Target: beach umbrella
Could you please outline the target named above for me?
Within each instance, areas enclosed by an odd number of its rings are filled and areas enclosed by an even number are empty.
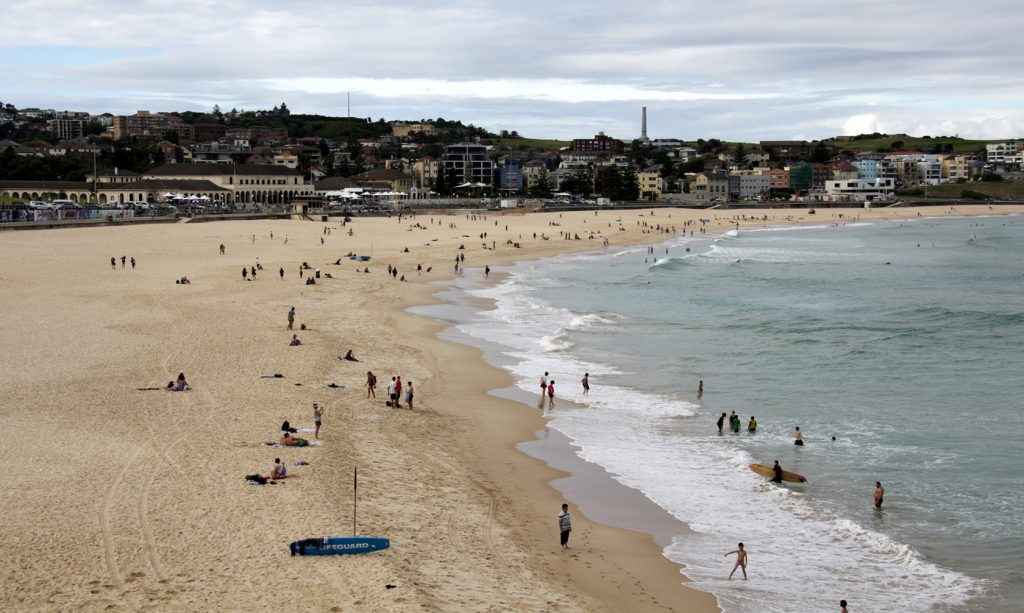
[[[206,195],[203,195],[199,197],[199,200],[205,201],[209,201],[210,199],[210,197]]]

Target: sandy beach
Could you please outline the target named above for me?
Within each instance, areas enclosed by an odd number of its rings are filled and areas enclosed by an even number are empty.
[[[0,303],[7,323],[0,330],[5,388],[0,413],[6,435],[0,447],[8,472],[3,501],[0,607],[11,610],[130,610],[147,609],[715,611],[715,597],[686,587],[685,570],[664,557],[652,536],[592,522],[569,501],[573,515],[572,550],[559,551],[556,516],[563,497],[547,484],[562,474],[515,449],[544,425],[537,410],[486,393],[511,384],[508,374],[484,363],[478,349],[437,339],[445,323],[409,314],[407,308],[436,301],[437,283],[453,276],[456,255],[465,254],[464,267],[479,268],[565,252],[666,240],[655,226],[683,231],[686,220],[708,219],[708,233],[739,227],[1024,212],[1024,206],[971,206],[921,208],[713,211],[673,209],[527,214],[357,218],[343,229],[340,221],[232,221],[0,232]],[[362,556],[289,557],[287,544],[295,539],[352,533],[352,468],[359,468],[358,534],[391,538],[391,550]],[[320,446],[281,449],[265,445],[286,418],[295,428],[313,428],[312,403],[326,406]],[[394,374],[416,385],[416,409],[385,408],[386,384]],[[277,485],[249,486],[244,475],[269,472],[275,456],[285,461],[291,476]],[[137,389],[163,386],[182,371],[194,389],[184,393]],[[301,346],[289,347],[286,313],[293,305]],[[302,261],[322,271],[317,285],[305,285],[298,272]],[[378,375],[377,399],[366,399],[366,371]],[[243,280],[241,270],[255,265],[257,256],[263,267],[255,281]],[[373,256],[359,265],[344,257],[349,252]],[[136,258],[137,267],[121,267],[121,255]],[[407,283],[386,275],[390,264]],[[339,360],[350,349],[360,362]]]

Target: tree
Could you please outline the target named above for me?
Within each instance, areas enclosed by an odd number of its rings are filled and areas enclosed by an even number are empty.
[[[734,152],[733,160],[736,165],[742,168],[747,165],[747,155],[743,143],[737,143]]]
[[[290,115],[290,111],[286,105],[283,101],[278,108],[278,114],[282,116],[288,116]]]
[[[817,163],[826,163],[831,157],[831,149],[822,141],[818,141],[814,147],[811,154],[811,161]]]
[[[163,131],[163,140],[170,142],[176,145],[180,144],[179,143],[179,134],[177,129],[172,129]]]
[[[435,178],[433,189],[439,195],[446,195],[448,192],[448,188],[445,175],[443,162],[441,163]]]
[[[593,184],[593,176],[589,168],[578,168],[568,177],[561,182],[561,190],[567,192],[578,195],[584,198],[588,197],[591,192]]]
[[[528,188],[528,193],[531,197],[540,198],[548,198],[551,194],[551,187],[547,169],[543,169],[538,176],[536,181]]]
[[[213,105],[212,114],[213,115],[219,118],[222,117],[222,113],[218,104]]]
[[[626,201],[635,201],[639,199],[640,195],[638,179],[636,171],[634,167],[630,166],[622,173],[622,181],[621,200]]]

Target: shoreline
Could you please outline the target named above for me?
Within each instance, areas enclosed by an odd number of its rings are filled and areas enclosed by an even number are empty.
[[[5,260],[0,268],[0,308],[17,315],[0,332],[7,385],[0,424],[10,434],[0,446],[18,469],[0,500],[9,512],[0,539],[10,545],[0,603],[11,609],[281,608],[281,602],[301,603],[305,608],[357,610],[461,609],[614,610],[682,608],[683,576],[651,536],[603,524],[600,513],[575,513],[571,556],[559,554],[555,515],[572,481],[559,481],[576,467],[528,456],[517,448],[543,428],[543,419],[517,402],[488,393],[511,386],[510,374],[483,362],[480,350],[435,337],[450,325],[405,311],[411,306],[438,303],[436,281],[451,280],[451,256],[464,253],[468,267],[501,266],[564,253],[600,250],[601,240],[585,240],[590,230],[617,250],[682,237],[653,231],[656,223],[696,229],[698,219],[726,213],[706,226],[709,232],[732,230],[739,216],[741,228],[830,222],[840,212],[870,220],[918,218],[916,209],[797,211],[690,211],[648,210],[436,218],[355,218],[352,235],[332,224],[288,220],[118,226],[0,234]],[[289,558],[285,544],[299,538],[350,533],[352,467],[359,466],[359,533],[392,538],[388,553],[324,559]],[[276,450],[262,445],[284,419],[308,427],[312,401],[327,405],[321,447]],[[388,411],[382,397],[365,399],[365,371],[416,381],[417,410]],[[249,487],[242,476],[267,469],[278,454],[296,477],[276,487]],[[163,383],[185,371],[194,390],[183,395],[140,390]],[[297,307],[303,347],[289,347],[283,316],[291,304]],[[330,265],[340,254],[372,252],[371,274],[357,273],[353,264]],[[305,260],[333,275],[307,287],[296,271]],[[260,258],[266,268],[255,282],[243,282],[239,272]],[[139,258],[139,269],[110,268],[109,259],[124,254]],[[715,610],[714,596],[691,589],[697,610]],[[557,228],[578,232],[584,240],[540,239]],[[384,265],[397,265],[410,282],[384,276]],[[53,554],[45,558],[31,553],[38,542],[48,542]],[[1024,206],[996,206],[994,213],[1024,213]],[[957,216],[995,214],[984,204]],[[337,360],[350,347],[362,363]],[[258,379],[267,373],[285,373],[284,381]],[[325,390],[326,382],[344,383],[346,389]],[[184,274],[193,281],[188,287],[173,283]],[[505,239],[522,241],[522,250],[506,246]]]
[[[493,361],[494,355],[482,343],[455,329],[459,322],[445,315],[445,307],[484,309],[490,300],[472,297],[449,280],[430,295],[436,302],[406,309],[413,316],[441,324],[434,337],[437,342],[460,346],[482,358],[468,378],[477,379],[478,369],[492,370],[488,379],[505,385],[468,390],[479,401],[499,404],[491,409],[506,412],[502,415],[503,429],[477,449],[487,465],[500,464],[503,468],[484,471],[496,476],[513,464],[517,473],[529,472],[528,480],[542,483],[535,492],[523,493],[528,510],[549,526],[535,531],[531,539],[555,539],[554,518],[561,500],[569,501],[574,518],[569,557],[582,536],[588,557],[586,573],[581,575],[576,567],[564,567],[578,585],[585,585],[599,601],[601,610],[650,610],[721,611],[713,594],[688,586],[691,581],[685,574],[685,566],[669,559],[663,551],[677,535],[689,533],[691,529],[638,491],[615,480],[604,468],[582,459],[567,436],[547,426],[547,415],[537,409],[529,394],[517,387],[510,373]],[[620,583],[611,577],[625,572],[640,592],[620,601]],[[614,590],[585,576],[594,571],[616,584]],[[456,302],[438,295],[456,292],[461,300]],[[606,558],[628,561],[628,568]],[[483,269],[470,269],[474,274],[482,277]],[[566,399],[559,404],[581,406]],[[499,283],[504,273],[489,283]],[[451,396],[445,396],[444,404],[452,402]],[[567,552],[554,552],[565,557]]]

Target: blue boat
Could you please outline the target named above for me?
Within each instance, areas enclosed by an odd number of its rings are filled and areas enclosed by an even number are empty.
[[[366,537],[323,537],[298,540],[289,544],[291,555],[327,555],[360,554],[383,550],[389,548],[390,543],[388,538]]]

